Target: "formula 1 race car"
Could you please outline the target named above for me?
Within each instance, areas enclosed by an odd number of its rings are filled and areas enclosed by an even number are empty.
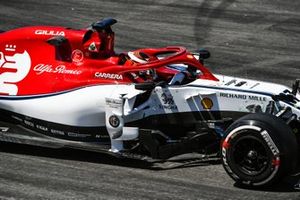
[[[191,153],[195,154],[219,156],[227,173],[238,183],[255,187],[268,185],[292,172],[298,165],[300,134],[300,105],[299,80],[290,88],[277,84],[213,74],[203,64],[204,60],[209,57],[209,52],[202,49],[193,54],[182,47],[148,48],[117,54],[114,50],[114,33],[110,27],[117,21],[109,18],[93,24],[87,29],[77,30],[70,28],[46,26],[26,27],[0,33],[0,141],[59,148],[64,147],[111,153],[116,156],[147,160],[167,160],[175,156]]]

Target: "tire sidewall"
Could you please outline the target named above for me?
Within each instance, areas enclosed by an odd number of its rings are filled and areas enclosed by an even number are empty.
[[[286,124],[281,119],[265,114],[252,114],[244,117],[232,124],[228,129],[222,147],[222,163],[226,171],[235,181],[244,185],[253,186],[266,186],[272,183],[285,174],[295,168],[297,150],[297,143],[292,132]],[[251,136],[259,140],[266,150],[267,154],[270,157],[266,169],[260,174],[251,176],[242,172],[235,162],[232,154],[236,144],[241,138]]]

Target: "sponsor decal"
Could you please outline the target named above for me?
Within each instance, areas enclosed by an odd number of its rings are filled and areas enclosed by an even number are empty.
[[[67,135],[71,137],[84,138],[92,136],[89,134],[83,134],[72,132],[68,132]]]
[[[65,135],[64,131],[53,129],[51,129],[50,132],[55,135],[60,135],[64,136]]]
[[[249,95],[248,98],[249,100],[258,101],[267,101],[267,98],[265,97],[257,96]]]
[[[220,93],[220,97],[228,98],[241,99],[246,100],[247,99],[247,95],[237,94],[224,93]]]
[[[164,93],[161,95],[161,99],[162,98],[164,104],[166,104],[173,105],[174,103],[173,97]]]
[[[173,97],[171,94],[167,95],[166,93],[162,93],[161,96],[161,100],[162,98],[163,104],[158,106],[160,107],[158,108],[162,109],[166,109],[177,110],[178,108],[175,104]]]
[[[267,98],[263,96],[250,95],[240,94],[224,93],[221,92],[219,95],[219,96],[224,98],[239,99],[244,100],[259,101],[267,101]]]
[[[24,53],[15,53],[15,54],[11,56],[5,55],[5,53],[4,52],[0,52],[0,69],[2,73],[0,75],[0,93],[10,95],[17,95],[18,91],[18,88],[17,83],[23,80],[28,74],[30,70],[31,66],[31,60],[30,56],[27,51],[22,52]],[[8,45],[8,44],[5,46],[5,50],[11,53],[16,51],[16,45]]]
[[[47,64],[38,64],[32,69],[37,73],[35,74],[40,75],[44,73],[52,73],[63,74],[67,74],[78,75],[82,73],[82,71],[80,70],[66,69],[68,68],[64,65],[60,65],[55,67],[51,65]]]
[[[123,103],[124,102],[120,99],[106,98],[105,101],[106,99],[106,104],[111,108],[118,108],[122,107]]]
[[[77,49],[73,51],[71,57],[73,62],[77,63],[77,64],[81,62],[82,62],[82,61],[84,57],[84,55],[82,51]]]
[[[10,129],[8,127],[0,127],[0,132],[6,132]]]
[[[269,134],[266,130],[263,131],[259,134],[261,134],[263,138],[266,142],[270,148],[274,156],[280,155],[278,154],[280,153],[279,150],[273,141]]]
[[[228,86],[232,84],[234,84],[238,81],[235,79],[233,79],[231,80],[224,85]]]
[[[107,132],[105,127],[76,127],[78,126],[71,127],[68,125],[58,124],[46,121],[44,121],[41,119],[34,118],[14,113],[8,112],[11,114],[5,114],[9,119],[13,119],[17,120],[21,124],[30,130],[36,131],[44,135],[61,138],[67,139],[74,140],[74,139],[82,141],[103,141],[107,142],[110,141],[110,137]],[[3,133],[7,132],[11,129],[7,127],[0,127],[0,133],[3,132]],[[24,133],[26,136],[26,131]]]
[[[206,97],[201,100],[201,104],[204,110],[205,109],[211,109],[213,106],[213,101],[209,98]]]
[[[7,44],[5,49],[6,51],[10,51],[15,52],[16,50],[16,45],[9,45]]]
[[[39,126],[37,123],[36,128],[40,130],[45,131],[47,132],[48,130],[48,128],[44,126],[40,125]]]
[[[110,139],[109,135],[97,135],[99,134],[95,135],[95,138],[100,139]]]
[[[24,118],[24,124],[31,127],[35,127],[34,123],[32,121],[26,120]]]
[[[113,115],[109,117],[109,123],[112,127],[117,128],[120,124],[120,119],[115,115]]]
[[[89,51],[94,52],[98,52],[97,47],[95,43],[96,42],[92,42],[89,46],[88,49]]]
[[[225,84],[225,86],[229,86],[230,85],[235,84],[236,87],[240,87],[248,82],[244,81],[241,81],[237,83],[237,80],[235,79],[233,79],[231,80]]]
[[[242,81],[240,82],[235,85],[236,87],[240,87],[248,82],[245,81]]]
[[[112,79],[117,80],[123,80],[123,76],[119,74],[104,73],[100,72],[96,72],[95,75],[96,78]]]
[[[65,32],[63,31],[47,30],[35,30],[35,34],[38,35],[54,36],[65,36]]]

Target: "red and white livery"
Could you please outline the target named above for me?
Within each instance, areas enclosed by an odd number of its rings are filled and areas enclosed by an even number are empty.
[[[262,186],[267,185],[290,172],[296,167],[298,155],[300,122],[299,80],[295,82],[293,88],[271,83],[213,74],[203,64],[204,59],[209,58],[209,52],[203,49],[193,54],[182,47],[148,48],[117,54],[114,50],[114,33],[110,27],[117,21],[113,19],[106,19],[86,29],[78,30],[62,27],[43,26],[27,27],[0,32],[0,140],[4,141],[54,147],[68,147],[99,151],[105,151],[121,156],[143,159],[167,159],[177,155],[195,152],[208,155],[220,155],[224,166],[229,175],[239,183],[254,186]]]

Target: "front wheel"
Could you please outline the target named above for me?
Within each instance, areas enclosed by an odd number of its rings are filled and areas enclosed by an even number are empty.
[[[234,180],[240,184],[256,187],[260,187],[269,185],[275,181],[291,172],[296,168],[298,155],[297,143],[295,135],[284,121],[274,116],[266,114],[250,114],[238,120],[231,125],[226,132],[226,136],[222,144],[222,162],[226,171]]]

